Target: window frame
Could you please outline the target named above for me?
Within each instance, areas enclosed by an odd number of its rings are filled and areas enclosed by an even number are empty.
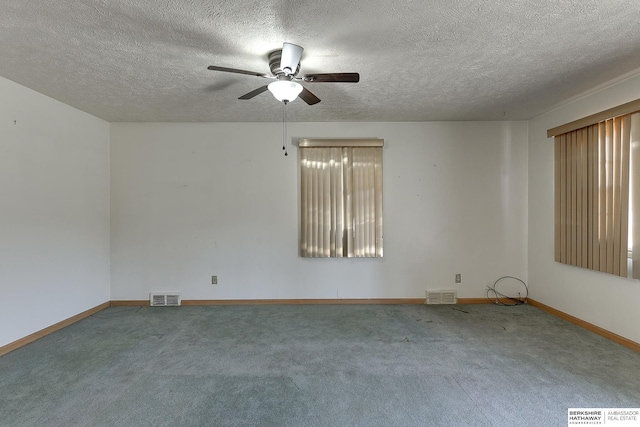
[[[298,140],[299,200],[300,204],[299,241],[299,255],[304,258],[383,258],[383,207],[382,150],[385,140],[377,138],[360,138],[338,139],[330,138],[312,139],[307,138]],[[326,149],[314,153],[305,149]],[[310,167],[305,170],[305,162],[309,162]],[[354,158],[358,159],[354,166]]]

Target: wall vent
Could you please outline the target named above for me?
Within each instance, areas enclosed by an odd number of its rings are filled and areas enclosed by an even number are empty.
[[[154,307],[181,306],[181,292],[153,292],[149,294],[150,302],[150,306]]]
[[[452,290],[427,290],[426,293],[426,299],[425,304],[457,304],[457,292]]]

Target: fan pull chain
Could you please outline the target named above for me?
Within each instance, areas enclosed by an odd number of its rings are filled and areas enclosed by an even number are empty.
[[[286,147],[286,108],[288,101],[284,100],[283,103],[284,104],[283,109],[283,143],[282,150],[284,151],[284,155],[288,157],[288,153]]]

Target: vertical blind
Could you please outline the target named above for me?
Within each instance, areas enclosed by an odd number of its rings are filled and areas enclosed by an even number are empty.
[[[301,212],[300,254],[304,257],[383,257],[382,178],[382,146],[358,146],[342,141],[322,141],[322,145],[335,144],[339,146],[315,146],[309,143],[300,145]]]
[[[627,277],[627,264],[629,192],[630,144],[631,115],[627,114],[555,136],[555,261]]]
[[[640,279],[640,225],[635,220],[640,214],[640,113],[631,114],[631,157],[630,180],[630,224],[631,230],[630,234],[631,242],[630,246],[632,250],[632,277],[635,279]]]

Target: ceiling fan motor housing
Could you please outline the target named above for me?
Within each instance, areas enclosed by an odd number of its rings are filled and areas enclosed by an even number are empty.
[[[282,54],[282,50],[280,49],[269,54],[269,67],[271,72],[274,76],[287,75],[295,76],[299,72],[300,66],[300,62],[294,72],[290,72],[289,70],[282,70],[280,67]]]

